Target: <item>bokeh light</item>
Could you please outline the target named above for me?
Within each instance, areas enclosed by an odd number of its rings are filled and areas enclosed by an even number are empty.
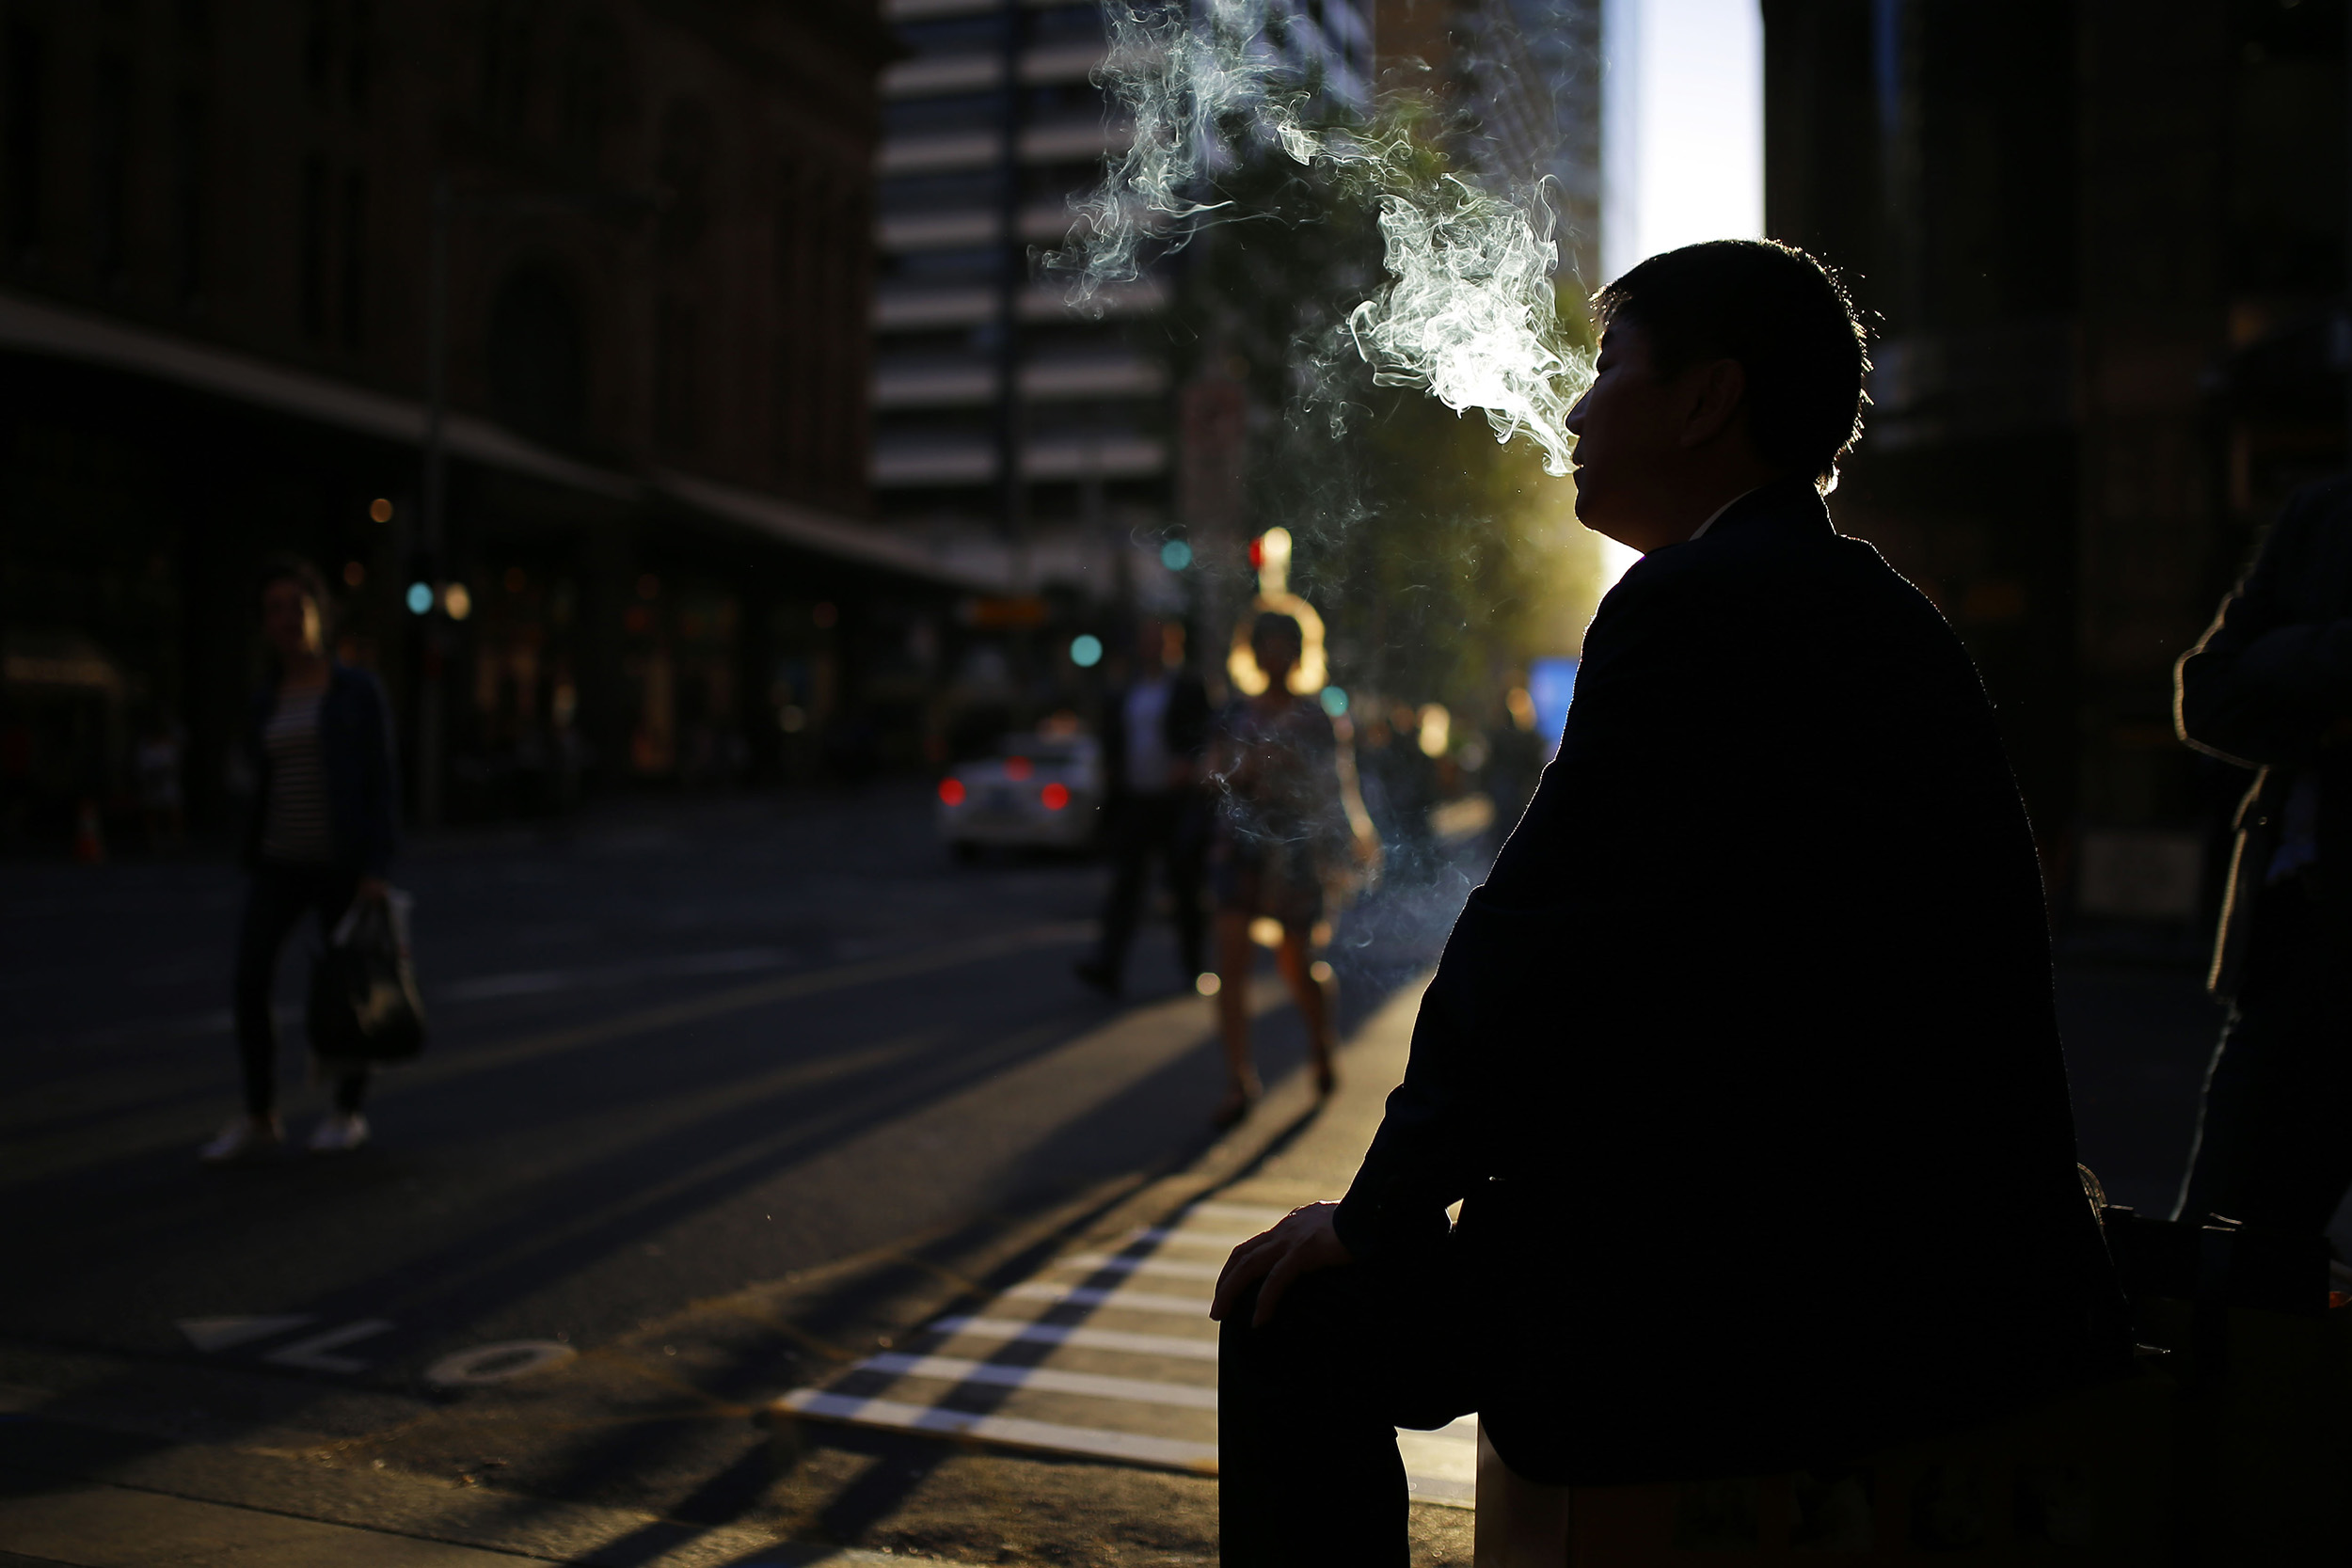
[[[1080,634],[1071,642],[1070,655],[1073,662],[1080,668],[1092,668],[1100,662],[1104,654],[1104,645],[1099,638],[1091,634]]]
[[[1170,571],[1184,571],[1193,563],[1194,553],[1188,543],[1181,540],[1169,540],[1164,544],[1160,551],[1160,559],[1164,566]]]
[[[472,606],[469,589],[463,582],[452,582],[444,586],[441,597],[442,608],[452,621],[461,622],[469,618]]]
[[[411,584],[406,591],[405,600],[407,609],[414,614],[421,616],[430,612],[435,600],[435,595],[429,584],[420,581]]]
[[[941,801],[949,806],[961,805],[965,798],[965,785],[958,779],[950,777],[942,780],[938,786],[938,795]]]
[[[1326,686],[1320,694],[1321,705],[1327,715],[1335,719],[1344,715],[1348,707],[1347,692],[1336,686]]]
[[[369,516],[374,521],[380,524],[389,522],[394,515],[393,505],[389,499],[379,498],[371,502],[369,509]]]
[[[1423,705],[1419,712],[1419,747],[1424,755],[1434,759],[1444,756],[1451,746],[1451,713],[1442,704],[1431,703]]]
[[[1071,799],[1071,792],[1066,785],[1057,781],[1044,785],[1039,798],[1047,810],[1057,812],[1067,807]]]

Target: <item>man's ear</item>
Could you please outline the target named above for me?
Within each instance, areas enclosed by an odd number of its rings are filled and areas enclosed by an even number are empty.
[[[1742,415],[1745,388],[1744,368],[1737,359],[1724,358],[1692,367],[1680,380],[1682,425],[1678,445],[1687,450],[1708,445],[1730,430]]]

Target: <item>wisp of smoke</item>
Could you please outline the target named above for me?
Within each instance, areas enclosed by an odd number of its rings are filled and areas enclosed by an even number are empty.
[[[1323,162],[1377,211],[1389,282],[1349,314],[1350,339],[1380,386],[1422,388],[1457,412],[1480,408],[1501,443],[1524,431],[1540,448],[1548,473],[1566,474],[1571,443],[1564,420],[1592,376],[1586,356],[1559,344],[1552,277],[1558,261],[1549,205],[1533,189],[1505,198],[1463,173],[1429,174],[1405,131],[1321,132],[1303,123],[1295,70],[1269,42],[1270,0],[1165,0],[1141,9],[1124,0],[1103,0],[1110,48],[1101,79],[1114,109],[1132,118],[1133,138],[1124,152],[1109,160],[1102,185],[1078,203],[1079,237],[1055,261],[1077,274],[1073,298],[1083,306],[1106,283],[1138,277],[1142,245],[1154,237],[1177,247],[1228,203],[1201,199],[1208,177],[1250,141],[1272,144],[1303,166]]]

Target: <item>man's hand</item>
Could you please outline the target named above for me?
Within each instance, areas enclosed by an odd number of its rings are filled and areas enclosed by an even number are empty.
[[[1235,1301],[1251,1283],[1263,1279],[1251,1326],[1268,1323],[1282,1294],[1298,1279],[1320,1269],[1348,1264],[1354,1259],[1337,1236],[1333,1221],[1338,1204],[1326,1201],[1296,1209],[1272,1228],[1234,1248],[1219,1276],[1210,1312],[1211,1319],[1222,1321]]]

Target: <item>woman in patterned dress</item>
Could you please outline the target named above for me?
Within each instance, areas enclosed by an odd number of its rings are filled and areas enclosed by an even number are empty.
[[[1253,623],[1250,647],[1268,682],[1263,693],[1233,699],[1219,717],[1212,750],[1212,781],[1221,798],[1211,858],[1220,982],[1217,1003],[1228,1072],[1228,1088],[1215,1119],[1228,1127],[1245,1116],[1261,1092],[1250,1049],[1248,998],[1253,922],[1264,917],[1281,925],[1277,963],[1305,1019],[1319,1094],[1333,1088],[1331,1002],[1311,961],[1311,932],[1325,913],[1327,883],[1341,874],[1353,832],[1343,789],[1337,735],[1317,700],[1291,692],[1288,682],[1304,648],[1301,624],[1291,615],[1266,611]]]

